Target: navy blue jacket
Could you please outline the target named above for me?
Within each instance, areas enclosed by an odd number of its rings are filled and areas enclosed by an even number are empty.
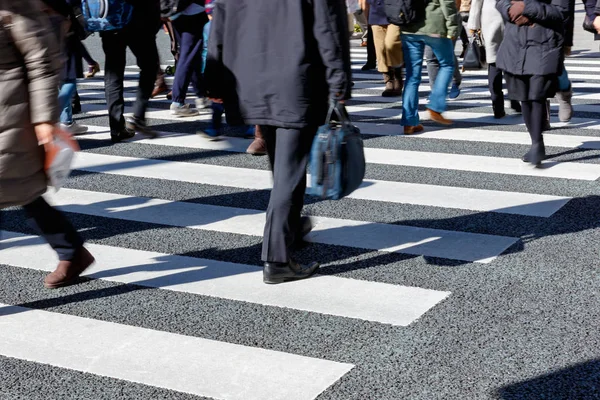
[[[324,123],[329,98],[346,99],[350,97],[351,83],[351,69],[346,7],[344,0],[216,0],[211,27],[205,76],[208,97],[224,99],[227,109],[238,109],[246,124],[268,125],[293,129]]]

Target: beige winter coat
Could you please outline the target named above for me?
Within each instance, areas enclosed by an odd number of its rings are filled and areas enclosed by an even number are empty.
[[[58,72],[59,64],[56,41],[52,33],[47,15],[42,12],[38,0],[0,0],[0,209],[11,206],[28,204],[45,192],[47,185],[47,180],[43,169],[44,153],[42,147],[38,146],[33,126],[39,123],[57,121]]]

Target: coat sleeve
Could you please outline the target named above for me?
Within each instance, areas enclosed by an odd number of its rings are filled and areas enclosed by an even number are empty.
[[[326,68],[327,80],[329,87],[330,97],[337,100],[349,99],[351,95],[351,69],[350,52],[348,32],[348,20],[343,0],[314,0],[313,4],[314,16],[314,20],[313,33],[318,43],[318,48],[323,62]]]
[[[509,0],[496,0],[496,7],[502,16],[505,22],[510,22],[510,17],[508,13],[509,8],[510,9],[511,5],[511,1]]]
[[[594,10],[596,15],[600,15],[600,0],[598,0],[597,4],[596,2],[595,10]]]
[[[208,43],[206,65],[204,75],[205,89],[208,97],[212,98],[223,99],[225,84],[224,78],[225,78],[223,58],[224,27],[225,19],[225,4],[221,1],[215,1],[212,5],[212,18]]]
[[[525,7],[523,11],[523,15],[529,18],[532,22],[558,30],[562,31],[565,23],[568,19],[569,3],[570,0],[552,0],[549,4],[538,0],[525,0]]]
[[[584,5],[586,15],[592,20],[595,18],[596,14],[596,5],[600,6],[600,0],[581,0]]]
[[[58,45],[52,32],[47,18],[33,0],[20,0],[12,4],[13,11],[10,32],[16,48],[22,56],[27,76],[30,97],[29,101],[32,125],[47,122],[55,123],[58,118],[58,72],[60,68],[59,62]]]
[[[481,29],[481,22],[483,3],[484,0],[472,0],[471,5],[467,27],[470,30],[477,30]]]
[[[457,38],[458,34],[458,21],[460,20],[458,17],[458,11],[455,0],[440,0],[440,6],[446,20],[447,36],[453,38]]]

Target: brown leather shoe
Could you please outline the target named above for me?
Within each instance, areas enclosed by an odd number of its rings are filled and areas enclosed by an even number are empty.
[[[81,246],[76,252],[72,261],[60,261],[56,270],[45,277],[44,286],[52,289],[70,285],[77,282],[79,277],[89,266],[93,264],[95,260],[88,250]]]
[[[453,122],[443,117],[441,113],[434,111],[430,109],[427,109],[429,113],[430,119],[435,122],[444,125],[452,125]]]
[[[164,93],[169,92],[169,90],[165,82],[163,80],[163,82],[156,85],[155,86],[153,91],[151,95],[151,98],[153,98]]]
[[[404,129],[404,133],[405,135],[409,135],[417,133],[422,132],[424,129],[423,125],[420,124],[416,126],[405,126]]]
[[[257,156],[260,155],[266,155],[267,153],[267,149],[265,140],[261,138],[256,137],[253,141],[249,146],[246,151],[246,153]]]

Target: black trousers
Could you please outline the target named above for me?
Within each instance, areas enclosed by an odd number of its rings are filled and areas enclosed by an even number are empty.
[[[376,63],[376,53],[371,25],[368,25],[367,36],[366,35],[367,47],[367,64],[371,64],[375,65]]]
[[[268,262],[278,262],[285,263],[290,260],[290,247],[295,238],[296,233],[300,230],[300,219],[303,206],[306,187],[306,171],[313,139],[317,130],[317,125],[302,129],[287,129],[270,126],[261,126],[262,132],[267,145],[267,149],[273,173],[273,187],[267,212],[262,253],[262,260]]]
[[[541,100],[537,101],[522,101],[522,114],[533,144],[539,143],[543,141],[542,133],[543,133],[546,123],[548,115],[547,114],[547,105],[546,100]]]
[[[76,250],[83,246],[83,240],[74,227],[62,213],[48,204],[41,196],[39,198],[23,207],[30,219],[32,225],[58,254],[59,260],[64,261],[73,260]]]
[[[503,75],[502,70],[498,68],[495,63],[489,63],[488,66],[488,81],[489,89],[491,96],[492,104],[495,111],[499,111],[504,109],[504,97],[502,89]]]
[[[126,50],[128,46],[137,59],[137,64],[140,69],[139,84],[133,111],[136,118],[144,120],[149,100],[153,90],[159,63],[158,53],[156,45],[156,30],[153,22],[149,21],[149,26],[140,26],[140,23],[133,23],[121,30],[101,33],[103,49],[106,55],[105,66],[105,90],[109,116],[111,134],[116,134],[124,129],[125,123],[123,115],[124,111],[124,101],[123,94],[125,65],[126,67]]]

